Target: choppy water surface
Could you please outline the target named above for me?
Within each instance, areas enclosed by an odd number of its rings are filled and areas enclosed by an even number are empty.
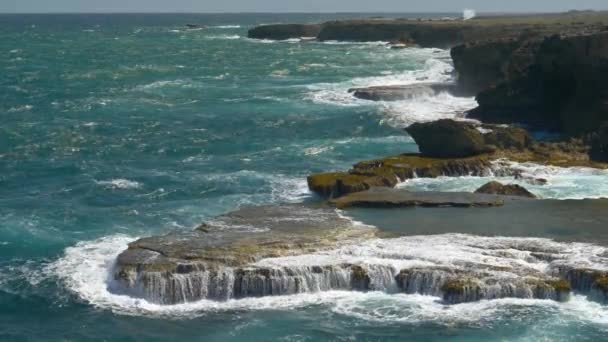
[[[162,340],[180,338],[187,340],[405,340],[598,340],[605,336],[608,320],[606,307],[576,296],[568,303],[510,299],[446,306],[429,296],[337,292],[239,300],[223,303],[201,302],[165,307],[107,293],[106,278],[115,256],[137,237],[191,228],[206,219],[248,205],[315,200],[306,187],[305,176],[312,172],[347,169],[354,161],[417,150],[416,145],[401,129],[409,123],[453,116],[476,105],[474,99],[440,95],[390,103],[373,103],[355,99],[346,93],[349,87],[453,80],[448,51],[433,49],[390,50],[382,43],[305,42],[297,39],[280,42],[248,40],[245,31],[256,23],[318,21],[332,17],[259,15],[178,16],[119,15],[115,16],[0,16],[0,287],[0,340],[103,340],[130,339]],[[542,196],[561,199],[608,196],[603,174],[587,170],[541,169],[525,165],[530,173],[543,173],[549,185],[531,189]],[[421,189],[470,190],[488,179],[461,179],[415,180],[405,185]],[[202,23],[207,29],[185,30],[185,23]],[[356,219],[373,219],[373,213]]]

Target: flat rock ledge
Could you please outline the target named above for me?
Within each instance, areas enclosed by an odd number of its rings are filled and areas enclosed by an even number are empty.
[[[355,223],[343,217],[334,209],[296,205],[245,208],[217,218],[189,233],[177,233],[137,240],[118,256],[109,288],[113,293],[141,298],[153,303],[168,305],[204,300],[223,301],[242,298],[310,293],[334,290],[359,291],[383,291],[389,293],[414,293],[437,296],[446,304],[453,304],[499,298],[534,298],[566,301],[573,290],[587,293],[599,301],[605,301],[607,297],[608,271],[591,267],[597,263],[605,264],[607,250],[591,246],[581,251],[598,261],[594,264],[578,264],[577,254],[571,251],[572,246],[538,239],[504,238],[488,238],[457,234],[379,239],[375,228]],[[446,253],[431,253],[435,249]]]
[[[363,192],[352,193],[329,201],[330,204],[338,208],[357,207],[384,208],[415,207],[415,206],[426,207],[459,207],[463,208],[478,207],[495,207],[504,205],[506,202],[527,199],[523,197],[492,194],[457,192],[414,192],[403,189],[373,188]]]
[[[373,227],[354,224],[331,209],[316,208],[303,205],[286,205],[282,206],[265,206],[246,208],[221,216],[200,226],[192,232],[182,232],[140,239],[130,244],[127,250],[118,255],[111,289],[115,292],[143,298],[155,303],[170,304],[203,299],[214,299],[219,300],[247,296],[250,289],[239,289],[234,287],[235,276],[248,274],[254,277],[258,274],[268,274],[269,270],[252,268],[247,265],[265,258],[297,255],[335,248],[339,245],[374,238],[378,229]],[[195,283],[183,284],[186,279]],[[278,290],[267,289],[271,294]],[[247,284],[238,285],[248,288]]]

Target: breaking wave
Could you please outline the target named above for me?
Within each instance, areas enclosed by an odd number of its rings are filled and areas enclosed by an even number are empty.
[[[316,103],[348,107],[365,106],[376,106],[385,118],[385,122],[395,127],[401,128],[416,122],[437,120],[443,118],[458,118],[463,117],[465,112],[477,106],[475,99],[471,97],[456,97],[444,92],[436,95],[423,95],[411,99],[399,101],[379,101],[375,102],[359,99],[347,91],[352,88],[363,87],[401,85],[408,85],[420,83],[450,83],[454,81],[453,72],[453,66],[444,58],[447,51],[434,49],[413,49],[409,54],[418,56],[428,56],[422,69],[411,70],[379,76],[354,78],[346,82],[338,83],[325,83],[309,85],[306,98]]]

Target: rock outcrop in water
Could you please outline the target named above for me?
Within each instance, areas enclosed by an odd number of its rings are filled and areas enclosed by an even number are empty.
[[[361,99],[375,101],[398,101],[412,99],[419,97],[436,95],[443,92],[452,93],[457,92],[456,85],[448,83],[416,83],[418,84],[386,86],[379,86],[359,88],[352,88],[347,91],[354,96]]]
[[[521,172],[510,167],[509,163],[499,162],[505,160],[517,162],[531,162],[543,165],[550,165],[562,167],[571,167],[578,166],[604,169],[608,168],[608,164],[590,160],[587,147],[575,142],[566,143],[562,142],[555,143],[533,142],[528,148],[520,149],[515,148],[501,149],[496,149],[491,153],[485,153],[473,156],[457,158],[446,158],[428,157],[423,154],[407,154],[360,162],[356,164],[347,172],[332,172],[309,175],[307,179],[309,189],[323,197],[336,198],[351,193],[364,191],[374,187],[393,187],[403,180],[415,178],[435,178],[441,176],[459,177],[464,176],[490,176],[494,175],[506,177],[522,178]],[[527,181],[537,184],[547,183],[542,179],[527,179]]]
[[[510,184],[504,185],[495,181],[487,183],[475,191],[476,194],[488,194],[499,195],[514,196],[530,198],[537,198],[536,196],[523,187],[519,185],[515,184]]]
[[[417,154],[404,154],[376,160],[365,161],[355,164],[349,172],[337,172],[316,174],[310,175],[307,179],[310,190],[324,197],[339,197],[349,193],[367,190],[373,187],[393,187],[402,180],[420,177],[427,177],[434,178],[439,176],[488,175],[491,167],[491,160],[487,154],[468,158],[460,158],[444,159],[427,157]]]
[[[468,157],[491,152],[495,150],[487,145],[483,134],[472,124],[445,119],[432,122],[420,123],[416,123],[405,129],[416,142],[422,154],[429,157],[442,158],[449,158]]]
[[[517,127],[493,126],[488,125],[482,126],[475,123],[444,119],[431,122],[416,123],[405,129],[417,143],[422,154],[429,157],[443,158],[466,157],[493,152],[499,149],[515,149],[522,150],[531,146],[532,140],[526,130]]]

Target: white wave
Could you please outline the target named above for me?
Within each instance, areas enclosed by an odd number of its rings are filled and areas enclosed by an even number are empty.
[[[12,107],[7,110],[8,113],[16,113],[21,112],[30,111],[34,108],[33,107],[32,105],[22,105],[24,106]]]
[[[287,69],[281,69],[277,70],[273,70],[270,75],[270,76],[275,77],[285,77],[289,75],[290,73],[291,72]]]
[[[463,12],[463,18],[464,20],[468,20],[472,19],[476,17],[476,11],[473,9],[464,9]]]
[[[394,72],[385,72],[380,76],[355,78],[346,82],[314,84],[307,87],[309,91],[305,97],[315,103],[350,107],[359,106],[376,106],[386,119],[382,121],[396,127],[401,128],[416,122],[437,120],[443,118],[457,118],[462,117],[464,112],[476,107],[477,103],[473,97],[468,98],[456,97],[446,93],[442,93],[435,95],[425,95],[404,101],[370,101],[358,99],[348,92],[349,88],[380,86],[401,85],[408,85],[420,83],[447,83],[455,81],[452,74],[453,66],[443,58],[448,56],[446,50],[430,49],[412,49],[403,54],[409,58],[426,59],[423,68],[416,70],[410,70],[398,73]]]
[[[550,199],[574,199],[597,198],[608,198],[608,170],[579,167],[570,167],[566,168],[553,166],[549,166],[532,163],[521,163],[503,160],[493,162],[496,176],[482,177],[476,177],[470,176],[458,177],[419,178],[407,180],[397,186],[401,188],[409,188],[420,191],[460,191],[469,192],[474,191],[488,182],[494,180],[506,184],[519,184],[541,198]],[[516,179],[514,177],[500,176],[505,169],[515,170],[521,176]],[[545,185],[533,181],[537,179],[547,180]]]
[[[379,104],[383,110],[386,122],[391,126],[400,128],[405,127],[417,122],[427,122],[442,119],[461,119],[465,120],[464,113],[469,110],[474,108],[478,105],[474,97],[456,97],[446,93],[441,93],[436,95],[430,96],[426,95],[410,100],[387,102],[382,102]]]
[[[603,325],[608,324],[608,307],[588,300],[583,296],[574,294],[570,301],[563,303],[547,300],[509,298],[451,305],[442,304],[438,298],[430,296],[368,292],[335,291],[231,300],[223,302],[205,300],[177,305],[157,305],[144,300],[112,293],[109,289],[112,285],[112,272],[114,260],[136,238],[123,235],[114,235],[92,241],[82,242],[66,249],[63,257],[52,263],[44,270],[45,274],[58,277],[68,289],[93,306],[122,314],[190,318],[218,311],[249,310],[287,310],[299,307],[326,305],[335,313],[368,321],[411,323],[424,322],[442,324],[466,323],[481,324],[497,320],[504,314],[512,315],[520,309],[521,320],[529,315],[530,310],[554,315],[558,320],[566,319]],[[382,257],[402,263],[408,263],[407,257],[413,256],[424,263],[441,262],[453,265],[463,261],[505,267],[531,267],[539,269],[546,265],[528,262],[526,248],[533,249],[540,248],[559,251],[573,262],[589,263],[594,256],[606,252],[606,248],[580,243],[558,243],[548,239],[528,238],[495,238],[456,234],[417,236],[383,240],[376,240],[357,246],[347,246],[335,251],[314,256],[333,254],[333,258],[359,258],[364,262],[376,262]],[[262,262],[285,262],[294,261],[319,263],[314,258],[307,256],[268,259]]]
[[[569,265],[575,267],[608,270],[608,261],[603,255],[608,249],[600,246],[582,243],[562,243],[542,238],[486,237],[464,234],[442,234],[440,235],[425,235],[388,239],[378,239],[355,245],[347,245],[335,250],[303,255],[263,259],[257,262],[258,266],[271,267],[286,266],[291,267],[345,264],[368,264],[390,266],[397,270],[406,268],[435,266],[459,269],[464,265],[487,266],[488,272],[500,277],[511,277],[515,274],[528,274],[530,269],[545,272],[551,266],[549,262],[540,261],[530,257],[534,251],[544,251],[560,256],[558,265]]]
[[[281,41],[266,39],[260,39],[250,38],[246,38],[247,41],[255,43],[270,44],[276,43]]]
[[[212,26],[212,28],[223,29],[232,29],[241,28],[241,26],[239,25],[220,25],[216,26]]]
[[[168,80],[156,81],[148,84],[140,85],[134,88],[134,90],[139,91],[146,91],[167,88],[194,88],[200,86],[200,84],[198,84],[189,79],[177,79],[175,80]]]
[[[205,36],[205,39],[216,40],[236,40],[241,38],[241,36],[239,35],[212,35],[208,36]]]
[[[138,189],[142,187],[142,184],[136,181],[132,181],[127,179],[111,179],[113,180],[101,181],[96,181],[97,184],[108,188],[115,189]]]
[[[387,45],[390,43],[386,41],[376,41],[366,42],[348,41],[344,41],[328,40],[326,41],[318,41],[319,44],[330,45],[359,45],[378,46],[382,46]]]
[[[280,202],[299,203],[312,196],[312,194],[309,189],[305,177],[290,177],[282,175],[271,177],[271,196],[274,202]]]

